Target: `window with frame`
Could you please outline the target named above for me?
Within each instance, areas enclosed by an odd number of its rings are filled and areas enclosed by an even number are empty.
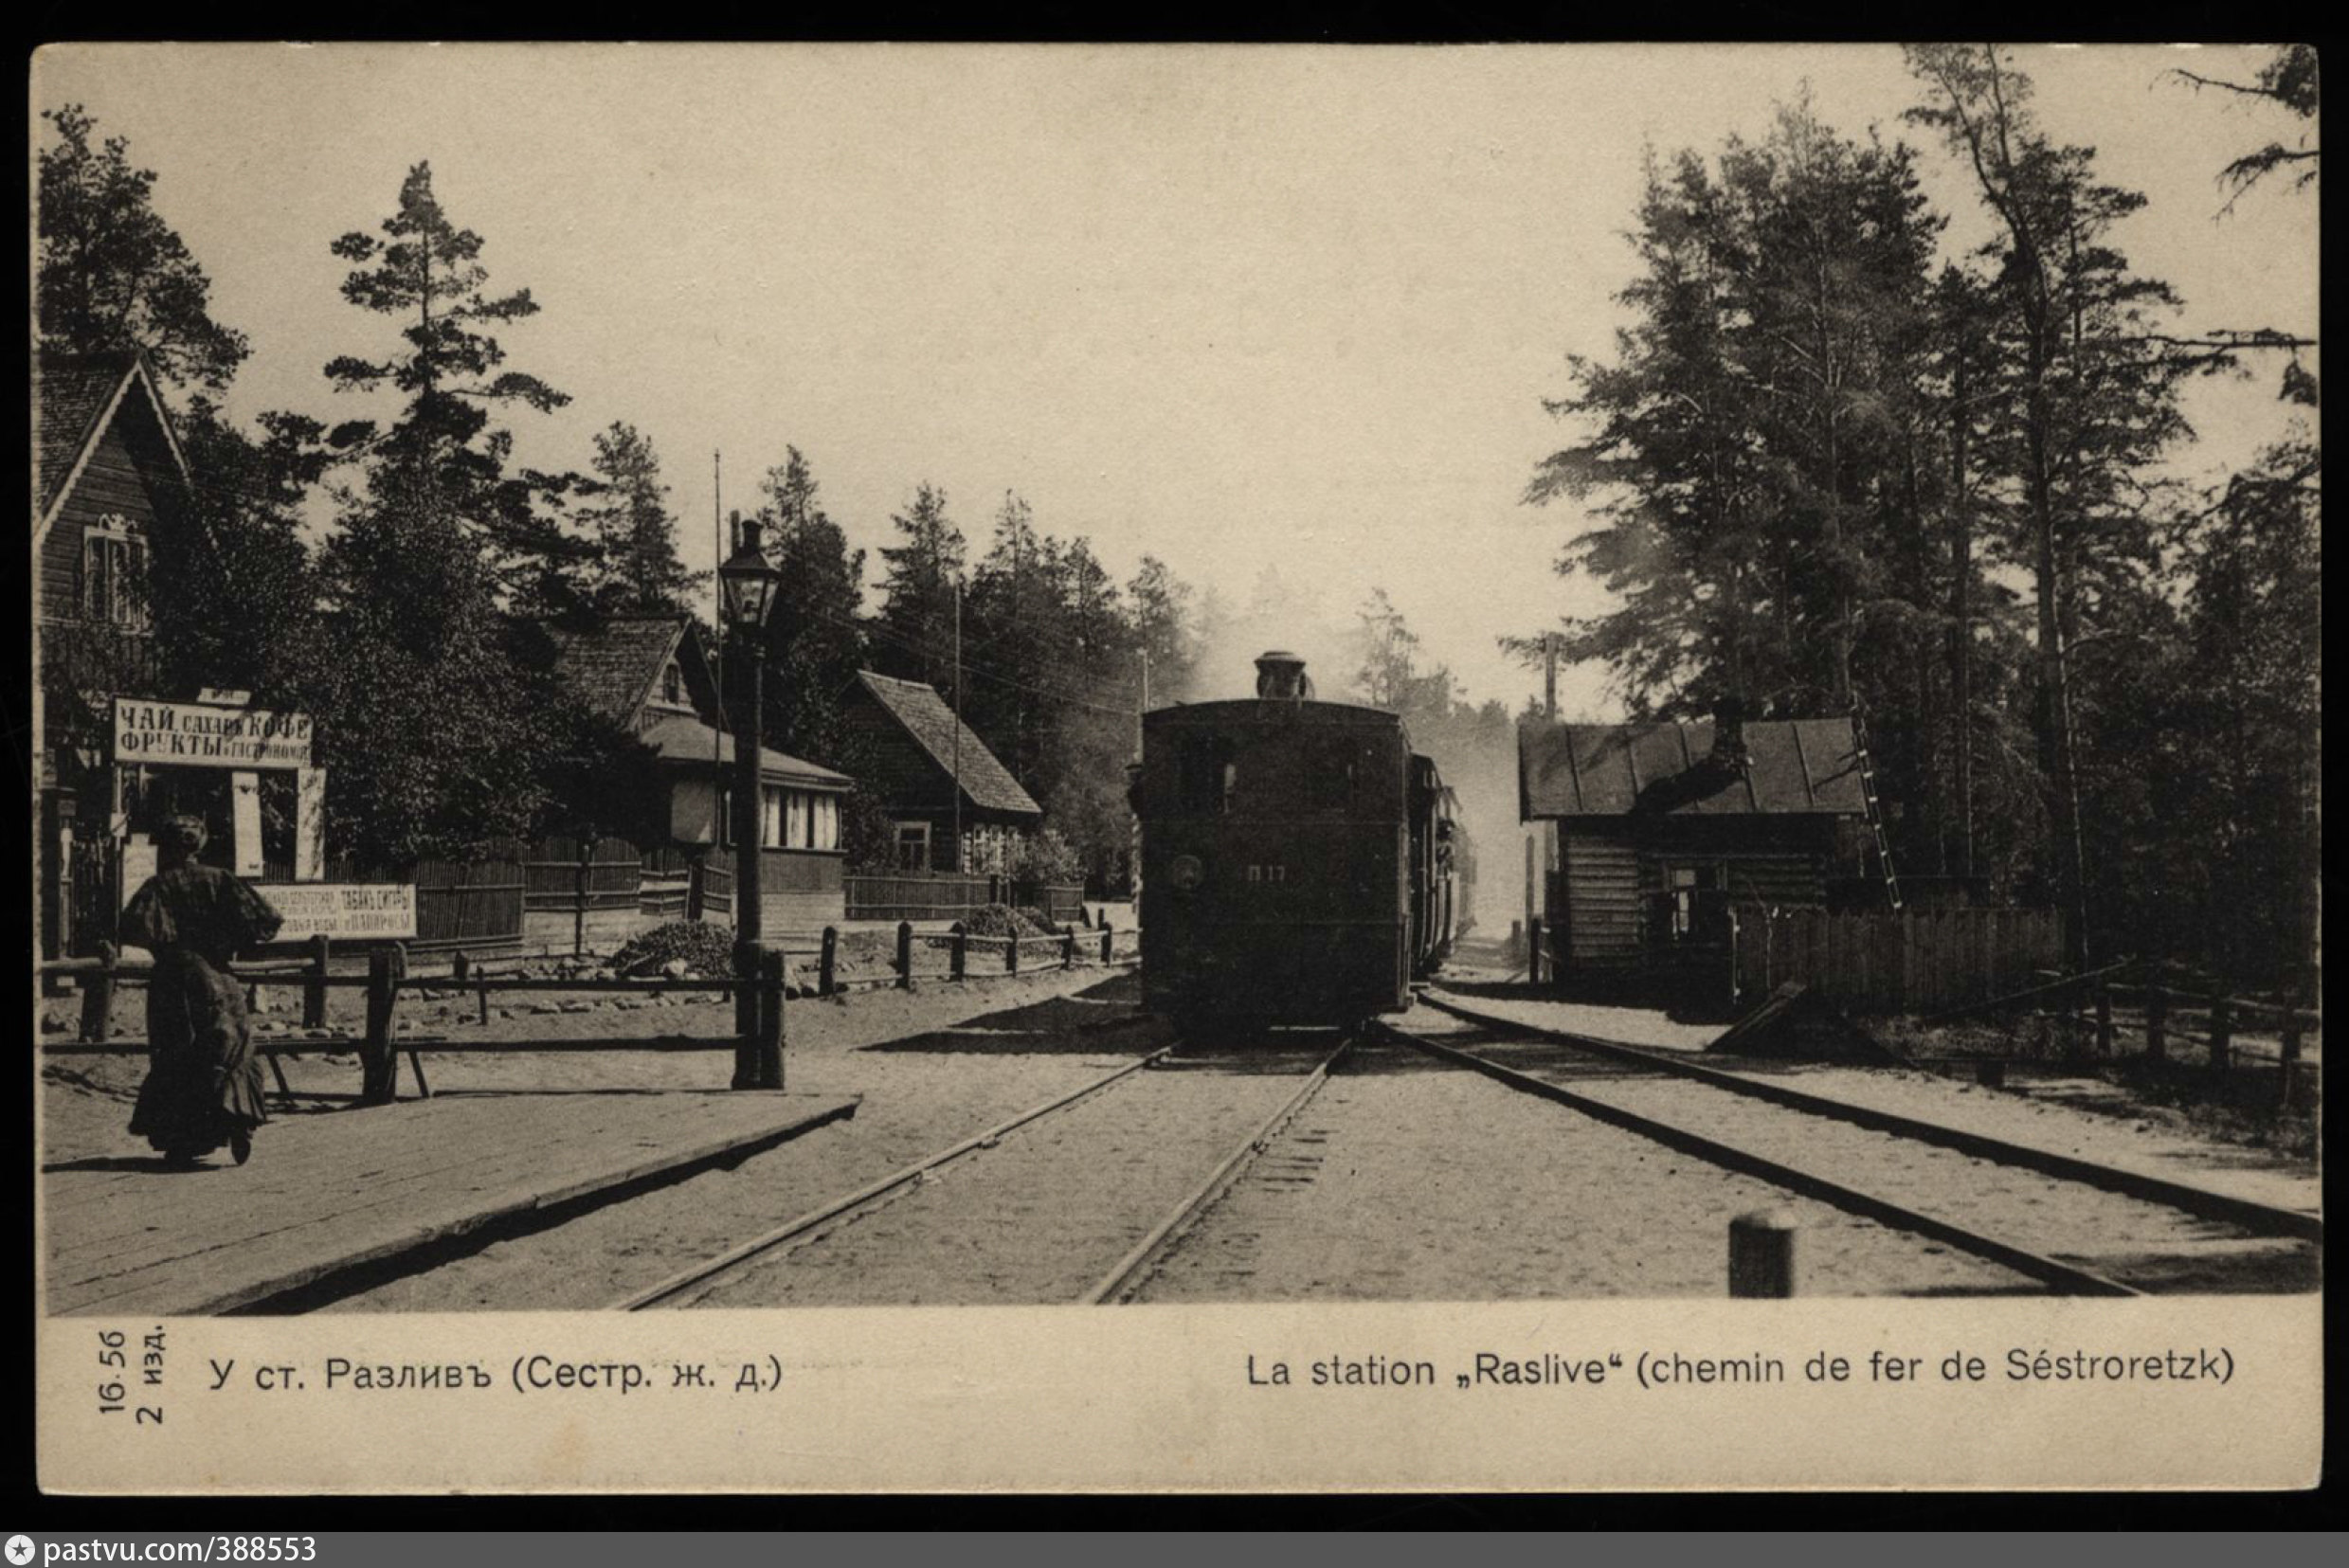
[[[1310,812],[1348,812],[1353,808],[1358,749],[1351,736],[1338,735],[1324,738],[1310,750],[1304,780],[1304,808]]]
[[[109,514],[84,531],[81,579],[81,607],[86,620],[128,629],[146,630],[150,624],[147,576],[148,549],[145,534],[124,516]]]
[[[1238,771],[1228,736],[1197,733],[1184,738],[1176,755],[1177,811],[1185,816],[1211,816],[1228,813],[1238,785]]]
[[[662,672],[660,684],[660,701],[666,705],[679,707],[687,706],[681,669],[677,661],[671,660],[665,666]]]
[[[1721,884],[1721,868],[1714,864],[1680,864],[1666,867],[1670,941],[1683,944],[1708,934],[1703,928],[1710,912],[1708,895],[1717,892]]]
[[[926,871],[930,864],[930,823],[926,821],[901,821],[894,825],[895,862],[901,870]]]

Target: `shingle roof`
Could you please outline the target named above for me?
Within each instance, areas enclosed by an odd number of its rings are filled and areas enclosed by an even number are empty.
[[[678,713],[656,720],[639,737],[658,750],[665,763],[711,765],[714,754],[718,766],[731,766],[736,755],[732,736],[696,718]],[[853,782],[848,776],[768,748],[761,747],[762,777],[797,784],[847,788]]]
[[[153,385],[141,372],[137,354],[128,351],[76,355],[45,350],[35,356],[33,375],[40,511],[35,521],[47,516],[82,455],[99,435],[101,421],[126,382],[137,378],[152,400]],[[163,426],[164,438],[177,458],[176,438],[158,401],[153,410]]]
[[[1712,815],[1830,814],[1857,816],[1865,813],[1853,729],[1848,718],[1744,722],[1743,729],[1747,766],[1734,771],[1708,764],[1714,738],[1712,722],[1594,725],[1522,723],[1519,732],[1521,812],[1526,820],[1651,812]]]
[[[617,617],[592,632],[549,626],[548,631],[556,648],[556,674],[596,712],[617,723],[629,723],[675,651],[686,622],[678,616]]]
[[[966,798],[978,808],[1041,817],[1042,809],[968,726],[961,722],[932,686],[860,671],[858,678],[884,711],[892,716],[943,772],[957,774]],[[955,741],[959,730],[959,756]]]

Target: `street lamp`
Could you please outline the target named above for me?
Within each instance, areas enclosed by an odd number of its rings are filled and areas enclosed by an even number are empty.
[[[734,651],[736,667],[735,778],[732,818],[737,856],[734,899],[736,975],[747,981],[757,977],[762,931],[761,860],[761,764],[763,752],[763,633],[783,574],[760,550],[758,518],[743,519],[737,512],[732,515],[739,545],[718,569],[729,644]],[[761,1045],[765,1034],[757,1027],[760,997],[748,986],[737,995],[738,1044],[733,1089],[782,1089],[784,1072],[779,1049]]]

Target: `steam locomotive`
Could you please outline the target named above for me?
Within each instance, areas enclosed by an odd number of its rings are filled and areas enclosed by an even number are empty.
[[[1167,707],[1147,713],[1131,799],[1142,826],[1143,888],[1140,916],[1146,1004],[1189,1032],[1204,1027],[1351,1026],[1381,1013],[1409,1006],[1411,982],[1431,973],[1447,956],[1466,902],[1457,868],[1466,854],[1452,796],[1432,759],[1414,753],[1400,717],[1374,707],[1315,701],[1302,658],[1275,650],[1257,658],[1257,697]]]

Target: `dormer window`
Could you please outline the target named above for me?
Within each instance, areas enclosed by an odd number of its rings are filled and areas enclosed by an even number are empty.
[[[146,630],[150,623],[146,586],[148,551],[144,532],[120,514],[108,514],[84,531],[81,601],[86,620],[129,630]]]
[[[670,660],[664,668],[660,680],[660,699],[665,705],[685,707],[686,701],[681,668],[676,660]]]

